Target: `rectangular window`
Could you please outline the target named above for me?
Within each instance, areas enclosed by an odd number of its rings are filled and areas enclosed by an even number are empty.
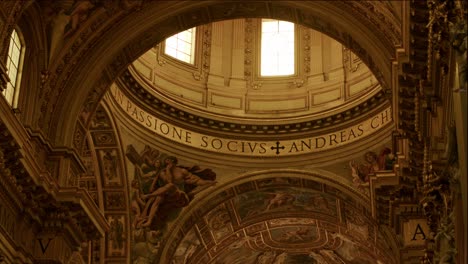
[[[19,88],[18,81],[20,69],[20,65],[22,48],[23,47],[18,34],[14,29],[10,37],[10,41],[7,60],[6,67],[8,77],[10,81],[7,84],[6,89],[2,92],[8,103],[12,106],[16,105],[16,99],[18,92]]]
[[[261,76],[285,76],[295,74],[295,53],[294,48],[295,44],[294,37],[294,23],[270,19],[262,19],[261,48]]]
[[[196,27],[191,29],[181,32],[166,39],[165,44],[165,54],[187,63],[194,64],[195,38]]]

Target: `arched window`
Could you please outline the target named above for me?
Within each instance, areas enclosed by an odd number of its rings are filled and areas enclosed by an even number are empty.
[[[194,64],[195,40],[195,36],[196,28],[192,28],[185,31],[181,32],[166,39],[165,44],[165,54],[182,61],[187,63]]]
[[[21,71],[22,63],[24,52],[24,46],[19,34],[14,29],[10,37],[10,41],[7,60],[6,66],[7,74],[9,78],[6,89],[2,92],[7,101],[12,107],[16,107],[18,99],[19,89],[21,77]]]
[[[283,76],[295,74],[294,27],[294,23],[271,19],[262,19],[261,28],[261,76]]]

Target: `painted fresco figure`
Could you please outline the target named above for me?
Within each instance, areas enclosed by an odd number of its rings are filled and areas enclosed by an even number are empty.
[[[143,210],[141,218],[141,222],[137,223],[137,226],[142,227],[146,227],[150,226],[160,206],[163,202],[170,201],[177,201],[177,207],[182,207],[188,204],[189,199],[185,193],[177,188],[174,184],[170,183],[164,183],[164,185],[158,188],[151,193],[142,196],[142,200],[146,200],[145,206]]]
[[[391,170],[393,169],[393,165],[395,161],[395,156],[392,152],[390,148],[384,148],[381,152],[378,159],[378,166],[379,170]]]
[[[159,151],[146,145],[144,149],[139,155],[130,144],[127,148],[127,156],[136,167],[135,174],[135,179],[132,180],[131,186],[133,190],[131,207],[134,214],[133,226],[136,228],[140,228],[142,224],[147,222],[149,211],[156,199],[155,196],[148,196],[148,194],[154,193],[159,186],[157,186],[161,169],[159,158]],[[156,202],[159,204],[161,202],[159,198]],[[162,189],[158,192],[161,193]]]
[[[109,238],[112,242],[112,248],[115,249],[122,249],[123,247],[123,224],[119,221],[117,217],[114,216],[113,219],[110,224],[110,233]]]
[[[292,195],[286,192],[276,192],[278,193],[274,193],[274,197],[270,199],[267,206],[265,210],[269,210],[283,206],[290,205],[292,205],[296,199],[295,196]]]
[[[141,159],[141,163],[136,165],[136,175],[140,182],[141,186],[141,190],[143,194],[147,194],[152,192],[156,187],[156,180],[161,170],[161,164],[159,159],[160,155],[159,151],[148,146],[145,147],[141,154],[140,153]]]
[[[133,224],[132,222],[133,227],[137,227],[137,225],[141,222],[143,217],[142,215],[143,207],[144,209],[146,203],[143,200],[141,196],[143,195],[141,191],[139,183],[137,179],[133,179],[131,185],[131,186],[133,190],[132,196],[131,209],[134,214],[134,219]]]
[[[375,172],[380,170],[379,166],[380,162],[379,163],[379,158],[375,152],[370,151],[365,153],[364,158],[366,163],[358,163],[353,160],[349,162],[349,166],[350,166],[353,179],[354,186],[362,191],[365,191],[362,184],[368,183],[370,175],[376,174]]]
[[[164,163],[161,167],[161,158],[158,151],[148,146],[147,145],[139,155],[135,150],[131,145],[127,149],[127,156],[136,166],[135,179],[132,183],[133,193],[132,209],[135,214],[135,218],[133,224],[135,228],[144,228],[151,227],[155,219],[164,219],[171,210],[186,206],[194,196],[197,193],[212,185],[216,184],[215,178],[216,174],[209,169],[200,170],[198,166],[188,168],[177,165],[177,158],[171,156],[164,159]],[[164,208],[164,213],[160,214],[162,205]]]
[[[175,186],[163,177],[161,177],[161,172],[165,169],[161,167],[159,157],[159,151],[158,151],[146,146],[141,156],[144,162],[139,166],[137,166],[137,172],[140,176],[140,180],[144,183],[138,196],[143,203],[143,208],[134,223],[136,227],[147,227],[151,225],[153,219],[157,212],[159,207],[165,200],[165,196],[172,192],[172,196],[177,195],[183,196],[185,194],[178,193]]]
[[[379,171],[379,167],[377,154],[374,152],[368,151],[370,152],[366,152],[364,156],[366,161],[368,164],[364,165],[368,168],[366,169],[367,175],[367,181],[369,180],[368,177],[369,175],[374,174],[375,174],[376,171]]]
[[[111,151],[105,151],[105,153],[103,156],[103,165],[104,175],[107,179],[112,180],[117,177],[118,177],[117,172],[117,157],[113,155],[112,155]]]
[[[161,173],[161,177],[166,181],[175,185],[180,189],[186,192],[189,196],[193,197],[197,193],[208,187],[213,185],[217,183],[214,179],[215,175],[211,170],[201,170],[196,166],[189,169],[184,167],[178,166],[178,161],[176,157],[170,156],[165,159],[165,169]],[[201,175],[202,177],[198,176]]]
[[[143,199],[149,199],[143,211],[144,216],[149,208],[147,219],[141,223],[141,227],[145,227],[150,226],[158,211],[160,206],[163,202],[167,205],[177,208],[183,207],[188,204],[195,194],[208,187],[217,183],[214,179],[215,175],[211,170],[204,170],[200,171],[198,167],[194,167],[190,169],[183,167],[177,165],[178,161],[176,157],[171,156],[164,159],[164,166],[154,178],[150,189],[151,193],[142,196]]]

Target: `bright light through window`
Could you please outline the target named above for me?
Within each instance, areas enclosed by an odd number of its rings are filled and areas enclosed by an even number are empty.
[[[194,64],[194,57],[195,39],[195,35],[196,27],[188,30],[184,31],[172,36],[165,41],[165,54],[187,63]]]
[[[275,76],[290,75],[294,74],[294,24],[290,22],[268,19],[262,19],[261,51],[261,76]]]
[[[16,102],[15,101],[18,93],[19,85],[19,75],[22,46],[18,33],[14,29],[11,35],[9,47],[6,67],[9,80],[11,80],[7,84],[6,89],[2,92],[7,101],[10,105],[15,106]]]

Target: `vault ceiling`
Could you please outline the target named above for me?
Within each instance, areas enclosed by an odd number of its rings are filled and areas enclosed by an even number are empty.
[[[141,89],[147,90],[143,97],[155,96],[164,103],[168,104],[180,111],[205,118],[224,122],[248,124],[281,125],[328,118],[336,115],[350,116],[363,107],[362,104],[382,97],[383,91],[376,78],[358,56],[335,40],[324,34],[300,25],[295,26],[294,52],[295,70],[292,75],[267,77],[260,74],[261,56],[261,19],[238,19],[217,22],[197,27],[193,50],[194,64],[185,63],[165,54],[165,41],[161,42],[132,63],[127,72],[122,75],[120,85],[138,87],[130,87],[130,92],[141,93]],[[157,104],[151,108],[159,108]]]
[[[375,119],[392,112],[390,105],[392,79],[390,62],[395,56],[395,45],[401,44],[399,21],[389,5],[380,3],[277,1],[142,1],[99,1],[82,7],[78,22],[72,25],[49,22],[47,30],[51,40],[48,70],[43,73],[41,87],[46,96],[39,98],[38,107],[42,110],[34,123],[50,137],[53,145],[67,145],[80,151],[87,170],[84,176],[74,180],[87,190],[109,223],[110,231],[102,241],[97,241],[101,255],[114,262],[129,258],[134,263],[229,263],[251,260],[266,263],[281,262],[300,263],[308,260],[351,263],[375,263],[379,260],[393,260],[386,252],[388,246],[381,240],[370,210],[368,181],[354,181],[346,156],[357,158],[358,152],[368,148],[378,152],[387,141],[376,142],[376,138],[388,138],[392,120],[388,117],[373,137],[357,138],[358,131],[368,131],[359,123],[365,121],[370,131]],[[154,47],[168,36],[194,26],[207,25],[231,19],[269,17],[287,20],[323,32],[347,47],[338,46],[343,58],[337,66],[345,69],[338,75],[338,95],[327,94],[325,77],[313,79],[295,78],[275,93],[265,84],[258,91],[258,80],[252,79],[241,89],[252,89],[252,97],[237,97],[247,103],[265,95],[273,106],[293,85],[297,94],[290,98],[309,102],[309,95],[314,88],[318,89],[316,96],[324,98],[322,104],[306,103],[300,108],[288,108],[291,103],[286,102],[278,113],[264,112],[252,108],[261,102],[235,110],[222,110],[218,103],[230,106],[227,97],[215,102],[212,95],[205,93],[202,101],[190,102],[187,94],[166,95],[172,90],[166,86],[151,91],[142,80],[146,76],[134,74],[135,60],[149,50],[156,54]],[[145,124],[152,115],[151,128],[155,125],[155,116],[165,123],[164,127],[177,126],[173,131],[185,131],[182,142],[189,143],[189,133],[199,133],[202,141],[190,141],[203,144],[204,136],[211,136],[207,142],[214,149],[201,149],[168,139],[138,123],[144,112]],[[337,144],[331,149],[303,154],[295,143],[307,138],[326,136],[330,146],[337,142],[337,135],[357,141],[345,146]],[[51,14],[58,18],[66,11],[73,11],[72,1],[46,2],[40,4],[46,18]],[[214,67],[191,76],[192,81],[185,85],[195,91],[199,81],[214,71]],[[336,166],[337,173],[309,173],[318,168],[324,152],[327,166]],[[129,99],[125,108],[117,109],[116,88]],[[190,176],[169,179],[169,167],[181,173],[191,172]],[[347,87],[344,82],[367,82],[358,88]],[[163,74],[157,63],[149,65],[153,73]],[[170,167],[166,160],[174,155],[180,162]],[[222,135],[226,152],[216,151]],[[344,79],[354,68],[358,73],[354,78]],[[250,175],[251,171],[270,170],[263,175]],[[288,167],[296,172],[282,172],[280,167]],[[264,163],[263,150],[271,152]],[[224,87],[214,87],[219,96]],[[258,153],[243,153],[244,147]],[[236,137],[236,154],[232,152]],[[279,157],[290,152],[292,157]],[[238,182],[243,176],[247,177],[243,183]],[[336,102],[326,101],[332,96]],[[309,140],[300,146],[307,147]]]

